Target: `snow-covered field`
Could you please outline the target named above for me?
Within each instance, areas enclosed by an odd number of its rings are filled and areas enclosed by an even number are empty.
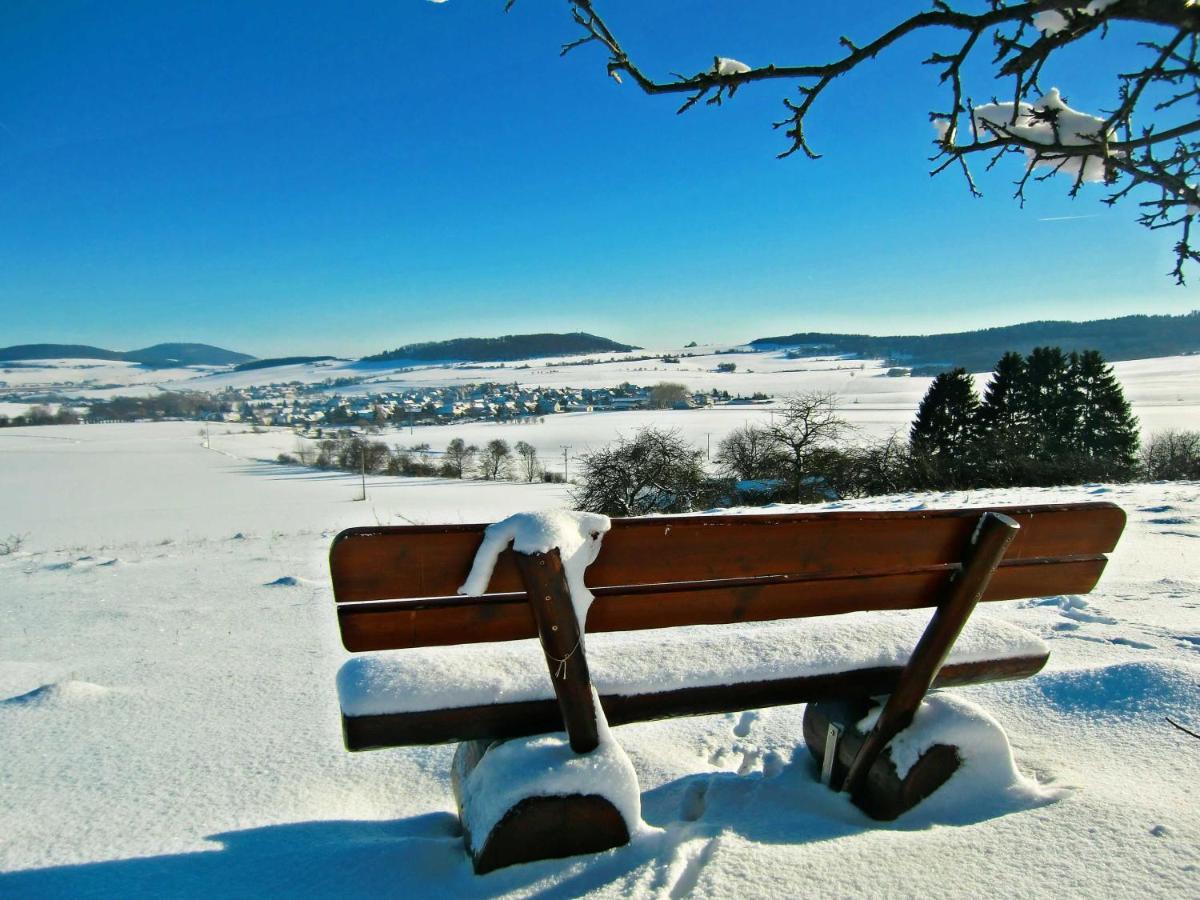
[[[734,345],[689,348],[667,347],[622,354],[596,354],[605,363],[554,365],[571,359],[535,360],[524,363],[449,364],[445,365],[330,361],[239,372],[202,367],[151,370],[126,362],[56,360],[24,363],[14,368],[0,368],[0,380],[13,389],[55,390],[88,399],[183,390],[213,391],[295,381],[310,384],[346,377],[364,378],[363,383],[337,388],[344,395],[361,395],[426,386],[445,386],[492,382],[546,387],[601,388],[628,382],[648,386],[664,381],[683,383],[693,390],[721,389],[746,396],[761,393],[777,397],[805,390],[835,393],[847,418],[871,438],[907,429],[932,378],[888,377],[881,361],[823,357],[788,360],[781,350],[727,353]],[[1170,427],[1200,428],[1200,355],[1117,362],[1113,367],[1138,415],[1144,435]],[[701,437],[715,428],[728,428],[768,411],[761,408],[731,407],[700,414],[718,416],[714,421],[688,417],[683,426]],[[636,358],[650,353],[669,354],[694,353],[673,363]],[[436,447],[446,442],[428,429],[417,433]],[[737,365],[735,373],[717,373],[716,366],[729,361]],[[12,416],[28,409],[26,404],[3,410]],[[979,373],[976,378],[981,392],[989,374]],[[606,423],[608,435],[625,426]]]
[[[0,896],[404,896],[487,895],[781,896],[1195,896],[1200,876],[1200,742],[1169,726],[1165,716],[1200,731],[1200,483],[1181,483],[1010,490],[875,498],[861,506],[892,509],[1107,498],[1127,509],[1129,526],[1096,593],[993,606],[990,612],[1034,631],[1053,648],[1049,668],[1035,679],[960,690],[1002,723],[1031,790],[995,795],[958,783],[969,804],[931,806],[883,826],[816,783],[801,737],[801,707],[621,727],[614,730],[639,775],[646,831],[630,846],[600,855],[520,866],[476,878],[461,850],[448,779],[452,747],[412,748],[351,755],[342,750],[334,676],[347,655],[339,645],[326,563],[329,540],[342,527],[375,523],[481,521],[568,502],[563,486],[371,478],[362,503],[355,477],[262,464],[295,439],[282,434],[214,434],[206,450],[195,423],[11,428],[0,432],[0,543],[21,534],[23,544],[0,564]],[[1185,358],[1176,368],[1117,366],[1140,413],[1163,407],[1163,423],[1195,428],[1198,358]],[[612,419],[555,416],[523,433],[566,428],[538,445],[603,443]]]

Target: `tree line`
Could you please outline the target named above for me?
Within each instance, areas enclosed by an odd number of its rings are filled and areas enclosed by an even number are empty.
[[[428,442],[404,447],[347,433],[320,440],[314,445],[300,445],[293,454],[281,453],[276,460],[282,464],[407,477],[478,478],[484,480],[563,481],[561,474],[546,471],[540,460],[536,448],[523,440],[511,445],[503,439],[493,439],[482,447],[467,443],[461,438],[453,438],[441,453],[435,453]]]
[[[1200,478],[1200,432],[1168,431],[1156,435],[1139,451],[1137,422],[1110,367],[1096,351],[1066,354],[1058,347],[1040,347],[1026,357],[1012,351],[1001,357],[980,399],[972,376],[960,369],[939,376],[929,387],[906,439],[899,433],[874,442],[851,442],[852,427],[840,414],[834,395],[807,393],[786,399],[769,422],[738,427],[719,442],[714,458],[715,472],[705,465],[704,454],[674,431],[650,428],[582,457],[573,502],[582,509],[616,515],[683,512],[717,506],[816,502],[920,490],[1075,484],[1098,480],[1115,481]]]

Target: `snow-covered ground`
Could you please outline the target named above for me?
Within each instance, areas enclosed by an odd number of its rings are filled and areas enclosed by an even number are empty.
[[[1165,716],[1200,731],[1200,483],[1177,483],[901,495],[855,504],[876,509],[1106,499],[1126,508],[1129,526],[1096,593],[992,606],[992,613],[1034,631],[1053,648],[1049,667],[1037,678],[958,691],[991,712],[1008,733],[1019,769],[1039,790],[997,797],[958,787],[976,802],[917,810],[893,824],[876,824],[817,783],[801,738],[801,707],[615,728],[639,776],[646,831],[628,847],[595,856],[525,865],[476,878],[461,849],[448,779],[452,747],[411,748],[351,755],[342,750],[334,678],[342,661],[326,564],[329,540],[342,527],[383,522],[491,521],[516,511],[565,505],[563,486],[373,478],[361,503],[355,477],[258,463],[291,436],[214,433],[205,450],[196,423],[16,428],[0,431],[0,539],[25,538],[0,564],[0,896],[341,896],[349,893],[414,897],[456,895],[759,896],[1193,896],[1200,876],[1200,742],[1169,726]],[[1196,410],[1196,364],[1187,359],[1176,372],[1146,371],[1144,400]],[[562,415],[526,431],[584,425]],[[585,430],[576,445],[608,438]],[[1177,414],[1163,423],[1196,427]]]

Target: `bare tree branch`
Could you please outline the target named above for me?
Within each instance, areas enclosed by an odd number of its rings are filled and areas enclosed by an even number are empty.
[[[1185,263],[1200,261],[1190,242],[1190,223],[1200,208],[1200,198],[1194,180],[1200,155],[1200,114],[1200,6],[1178,0],[1115,0],[1107,5],[1056,0],[986,0],[978,12],[959,10],[943,0],[934,0],[932,9],[909,16],[873,39],[861,44],[844,35],[829,61],[797,65],[725,66],[719,57],[710,70],[658,80],[632,59],[592,0],[568,0],[573,20],[582,34],[562,47],[563,54],[593,43],[605,47],[607,73],[620,83],[626,75],[647,95],[685,94],[677,113],[684,113],[701,102],[718,107],[745,85],[782,79],[796,81],[799,99],[783,98],[786,116],[772,124],[790,139],[780,158],[801,152],[811,160],[821,158],[809,143],[805,119],[830,85],[898,43],[916,36],[955,35],[952,50],[933,50],[924,63],[940,68],[939,80],[948,92],[947,105],[928,114],[939,128],[931,175],[957,167],[973,194],[980,195],[968,163],[974,154],[991,154],[988,169],[1013,151],[1025,157],[1024,172],[1017,182],[1016,197],[1021,201],[1027,184],[1059,174],[1070,176],[1069,196],[1076,196],[1087,181],[1127,182],[1103,200],[1112,206],[1136,189],[1153,191],[1153,198],[1140,204],[1139,222],[1149,228],[1177,227],[1176,265],[1171,274],[1182,285]],[[1119,75],[1114,104],[1090,137],[1059,134],[1056,118],[1059,110],[1046,102],[1038,83],[1044,69],[1060,50],[1085,39],[1104,40],[1112,27],[1131,23],[1163,29],[1165,39],[1140,44],[1149,55],[1144,65]],[[963,86],[963,69],[989,38],[995,53],[989,62],[995,77],[1011,81],[1010,100],[992,107],[1012,110],[1009,122],[979,121]],[[1054,139],[1046,141],[1030,135],[1029,123],[1050,125]]]

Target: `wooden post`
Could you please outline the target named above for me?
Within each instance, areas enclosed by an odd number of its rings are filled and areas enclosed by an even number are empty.
[[[842,789],[854,795],[865,785],[870,768],[893,737],[910,725],[916,712],[984,591],[990,579],[1020,527],[1014,519],[1000,513],[986,512],[981,518],[965,554],[962,569],[952,581],[900,676],[896,689],[890,696],[874,727],[864,740],[847,773]]]
[[[598,747],[599,739],[591,683],[580,629],[577,622],[559,551],[556,547],[547,553],[527,554],[516,552],[514,556],[527,591],[564,725],[569,737],[571,748],[577,753],[587,753]]]

